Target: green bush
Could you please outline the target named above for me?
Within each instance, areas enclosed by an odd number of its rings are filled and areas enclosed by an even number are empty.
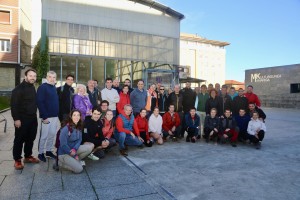
[[[2,110],[10,107],[10,97],[4,96],[0,96],[0,110]]]

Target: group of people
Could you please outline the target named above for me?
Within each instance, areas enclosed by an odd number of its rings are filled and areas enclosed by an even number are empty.
[[[47,73],[46,82],[40,85],[36,91],[34,85],[36,78],[36,72],[33,68],[25,71],[25,77],[22,83],[13,90],[11,101],[11,110],[15,128],[15,135],[13,151],[15,169],[23,169],[22,156],[22,150],[24,144],[24,163],[31,163],[46,162],[46,157],[58,159],[58,165],[77,173],[81,172],[85,163],[81,160],[86,157],[92,160],[98,160],[104,157],[106,152],[118,144],[120,155],[128,156],[128,146],[150,147],[155,143],[161,145],[168,140],[177,141],[186,135],[186,142],[194,143],[202,137],[208,142],[223,143],[230,142],[233,147],[237,146],[237,141],[254,143],[256,148],[260,148],[260,143],[263,139],[266,129],[264,122],[266,115],[260,108],[259,98],[253,92],[253,87],[248,85],[246,94],[240,87],[237,94],[234,88],[230,88],[229,93],[226,84],[220,88],[220,84],[211,85],[203,85],[199,88],[191,89],[191,83],[187,82],[184,89],[180,89],[180,85],[175,85],[172,91],[165,91],[165,87],[159,83],[150,85],[148,90],[144,89],[144,80],[139,80],[135,89],[131,88],[131,81],[126,79],[123,86],[119,87],[119,80],[105,79],[105,88],[101,90],[97,87],[97,80],[89,80],[86,86],[78,83],[75,90],[72,86],[74,82],[74,75],[67,75],[64,85],[56,88],[56,74],[53,70]],[[37,132],[37,108],[40,112],[41,126],[38,150],[38,158],[32,157],[32,148]],[[53,152],[53,144],[56,136],[57,150],[57,156]],[[57,127],[60,121],[62,127]]]

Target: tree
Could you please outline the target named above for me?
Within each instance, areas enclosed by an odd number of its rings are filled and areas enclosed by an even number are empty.
[[[40,38],[34,49],[32,61],[32,68],[34,68],[37,72],[37,83],[41,84],[43,78],[45,78],[47,73],[49,70],[49,64],[48,45],[48,38],[46,38],[45,48],[44,49],[46,50],[42,50],[41,45],[41,40]]]

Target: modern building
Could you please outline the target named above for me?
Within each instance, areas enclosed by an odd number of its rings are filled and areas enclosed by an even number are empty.
[[[31,64],[31,31],[32,27],[31,18],[31,6],[32,0],[20,1],[22,0],[1,0],[0,3],[0,91],[11,91],[16,85],[20,83],[20,72],[21,68]]]
[[[225,74],[226,56],[226,52],[225,47],[231,43],[221,41],[211,40],[198,36],[194,34],[181,33],[180,38],[180,66],[189,66],[189,72],[190,76],[194,78],[206,80],[207,84],[211,83],[215,84],[216,83],[225,84]]]
[[[250,69],[245,71],[245,85],[252,85],[254,89],[254,93],[256,93],[260,99],[263,106],[270,107],[295,108],[300,108],[300,64],[291,65],[272,67],[263,68],[255,69]]]
[[[50,69],[58,73],[58,79],[63,80],[67,74],[73,74],[76,78],[76,82],[81,83],[86,83],[91,79],[97,79],[103,87],[106,77],[118,78],[122,83],[126,78],[130,78],[134,85],[138,79],[144,79],[146,83],[157,82],[161,82],[168,85],[176,78],[176,67],[179,63],[180,22],[184,15],[174,10],[155,1],[147,0],[74,0],[42,0],[42,31],[41,40],[44,46],[47,37],[49,41]]]

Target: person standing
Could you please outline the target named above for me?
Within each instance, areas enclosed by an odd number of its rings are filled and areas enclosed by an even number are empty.
[[[159,109],[161,116],[167,111],[167,95],[165,93],[165,89],[163,85],[161,85],[159,90],[158,97],[158,103]]]
[[[185,116],[189,114],[191,108],[195,107],[196,96],[196,92],[191,89],[191,84],[190,82],[186,82],[186,87],[181,90],[182,96],[184,97],[182,102],[184,114],[183,118],[181,119],[182,125],[181,132],[180,134],[183,139],[185,132]]]
[[[253,93],[253,87],[252,85],[248,85],[247,88],[247,93],[245,93],[245,97],[248,99],[248,103],[253,103],[256,105],[254,106],[261,107],[261,103],[257,95]]]
[[[244,90],[241,88],[239,88],[238,92],[238,96],[234,97],[233,101],[232,106],[233,115],[234,117],[239,115],[240,108],[241,109],[242,109],[246,111],[247,113],[248,109],[248,100],[245,96],[244,94]]]
[[[158,97],[156,90],[156,86],[155,84],[151,84],[147,92],[147,100],[145,108],[147,110],[148,114],[149,117],[151,115],[154,108],[158,106],[158,99],[157,95]]]
[[[106,81],[106,88],[104,88],[101,92],[102,100],[107,100],[109,103],[109,109],[113,111],[114,117],[116,116],[116,105],[119,101],[120,99],[118,91],[116,89],[112,88],[112,80],[111,78],[107,78]]]
[[[82,121],[84,121],[86,116],[91,116],[93,107],[88,96],[88,94],[86,90],[86,87],[82,84],[78,84],[76,89],[76,93],[73,98],[73,107],[81,112]]]
[[[209,94],[207,92],[207,87],[204,83],[202,86],[201,84],[201,90],[199,94],[198,95],[197,113],[198,114],[199,114],[201,125],[201,135],[205,134],[203,133],[204,121],[206,114],[205,110],[205,106],[206,102],[209,97]],[[200,139],[200,135],[199,133],[198,139]]]
[[[66,76],[65,84],[64,85],[57,88],[57,92],[59,99],[59,119],[61,122],[66,119],[67,119],[72,108],[72,99],[74,92],[72,85],[74,82],[74,76],[70,74]]]
[[[11,101],[11,111],[12,117],[14,121],[15,131],[15,135],[13,147],[13,157],[15,161],[14,166],[16,170],[20,170],[24,168],[24,166],[22,163],[22,150],[24,144],[24,163],[39,163],[38,159],[32,156],[32,150],[35,138],[36,138],[38,122],[37,124],[37,118],[36,91],[34,85],[36,81],[37,74],[34,69],[30,69],[25,72],[25,77],[22,83],[15,88],[12,92]]]
[[[222,85],[220,100],[221,98],[221,110],[219,110],[217,111],[221,114],[220,115],[224,116],[225,110],[227,109],[232,110],[232,101],[231,97],[227,94],[227,87],[228,89],[227,85]]]
[[[114,82],[113,83],[112,88],[116,90],[117,90],[118,94],[121,92],[120,85],[119,87],[120,81],[117,79],[116,79],[112,81]]]
[[[96,107],[100,104],[101,100],[101,95],[97,88],[96,88],[94,83],[96,82],[93,80],[89,80],[87,84],[87,93],[91,103],[94,106],[92,107]]]
[[[130,93],[130,101],[133,109],[133,113],[135,116],[138,115],[141,109],[145,108],[147,99],[147,92],[144,88],[144,82],[143,80],[139,80],[137,86],[139,88],[134,89],[133,92]]]
[[[126,84],[129,88],[128,94],[130,95],[130,94],[133,90],[133,88],[131,88],[131,80],[127,78],[128,79],[125,79],[124,83],[124,87]]]
[[[121,113],[121,111],[125,108],[123,107],[127,104],[130,104],[130,96],[128,92],[129,92],[129,87],[128,85],[124,85],[122,90],[119,94],[120,98],[119,102],[117,104],[117,112],[120,113]]]
[[[206,115],[209,115],[211,111],[212,108],[215,108],[217,112],[217,116],[220,116],[221,115],[222,99],[219,99],[221,98],[217,96],[217,90],[213,89],[212,90],[211,88],[209,96],[210,94],[210,96],[207,100],[205,106]]]
[[[52,152],[53,145],[55,136],[58,128],[57,126],[58,122],[59,104],[59,100],[56,89],[55,85],[56,81],[56,73],[53,71],[49,71],[46,78],[46,82],[39,87],[37,91],[37,105],[39,110],[41,121],[42,121],[41,126],[40,136],[39,143],[39,153],[38,157],[41,161],[46,162],[45,151],[46,150],[46,157],[57,158]]]

